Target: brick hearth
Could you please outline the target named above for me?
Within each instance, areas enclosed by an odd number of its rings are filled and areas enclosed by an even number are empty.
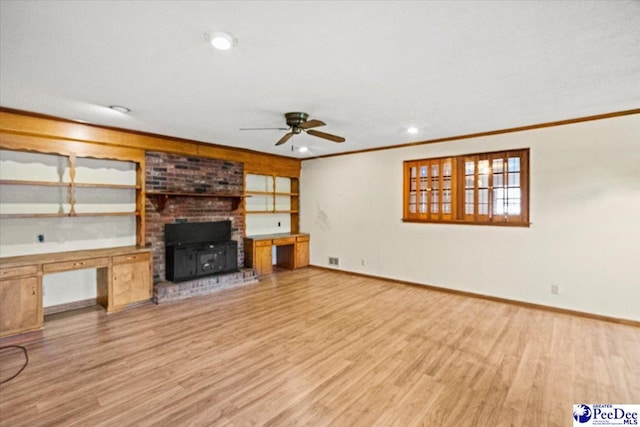
[[[159,304],[212,293],[220,290],[249,284],[258,283],[258,277],[254,269],[242,269],[238,272],[225,274],[177,283],[164,281],[154,284],[153,302]]]

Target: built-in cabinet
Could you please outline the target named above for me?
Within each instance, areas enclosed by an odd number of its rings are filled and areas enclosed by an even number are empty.
[[[219,197],[233,200],[233,209],[242,206],[247,222],[255,221],[259,227],[267,222],[277,228],[277,232],[298,233],[299,181],[300,160],[184,140],[146,135],[50,118],[39,117],[3,109],[0,113],[0,150],[24,154],[26,160],[9,166],[3,163],[0,169],[0,215],[6,227],[18,231],[12,224],[31,227],[27,232],[20,228],[24,246],[34,244],[34,252],[52,252],[69,244],[73,248],[95,239],[96,222],[115,246],[128,246],[123,248],[84,250],[0,258],[0,337],[42,328],[43,324],[42,276],[51,273],[78,269],[95,268],[97,272],[96,301],[110,312],[150,298],[152,290],[151,255],[146,248],[145,201],[147,195],[162,208],[171,197]],[[242,162],[246,171],[256,175],[246,187],[246,193],[201,194],[172,193],[157,191],[145,193],[145,150],[154,150],[158,147],[169,153]],[[102,167],[93,161],[112,161],[129,163],[134,176],[124,180],[112,180],[101,173]],[[251,248],[250,264],[257,262],[259,270],[272,271],[272,240]],[[292,266],[300,266],[308,264],[308,239],[294,245]],[[32,172],[43,162],[29,160],[28,156],[49,156],[53,160],[44,174]],[[135,247],[127,228],[119,225],[132,226],[135,220]],[[108,233],[114,229],[125,230],[123,238]],[[85,230],[91,230],[88,236],[72,240]],[[105,230],[106,222],[117,226]],[[42,231],[55,230],[52,237]]]
[[[0,268],[0,336],[12,335],[41,328],[43,323],[42,294],[37,265]]]
[[[13,185],[22,187],[22,192],[27,192],[43,198],[43,200],[29,200],[25,198],[18,200],[3,201],[0,218],[39,218],[95,216],[140,216],[136,201],[141,198],[141,184],[136,182],[136,162],[116,162],[120,168],[124,167],[129,169],[127,183],[119,182],[109,182],[102,171],[105,161],[94,159],[78,158],[74,152],[67,155],[56,154],[22,153],[19,161],[6,162],[0,175],[0,187],[6,195]],[[116,203],[105,203],[105,199],[114,199]],[[127,170],[121,171],[119,175],[127,175]],[[97,179],[102,176],[104,180]]]
[[[125,308],[128,304],[148,300],[152,294],[152,275],[150,265],[150,253],[138,253],[134,254],[116,256],[112,258],[112,277],[110,295],[113,295],[111,305],[113,311]]]
[[[299,233],[299,180],[295,177],[284,177],[273,175],[264,175],[246,174],[245,179],[245,189],[246,237],[244,242],[245,258],[245,265],[256,270],[259,275],[272,274],[274,266],[285,269],[294,269],[309,266],[309,234]],[[273,248],[276,248],[274,261]]]
[[[145,206],[144,187],[144,155],[142,151],[113,149],[87,150],[80,146],[74,147],[80,152],[71,151],[63,144],[44,144],[36,138],[26,141],[22,149],[14,148],[14,144],[9,144],[5,135],[1,135],[0,150],[0,219],[9,220],[50,219],[63,222],[64,218],[108,217],[123,217],[114,221],[131,221],[124,217],[134,218],[136,230],[135,240],[138,246],[145,246],[144,217]]]
[[[246,174],[245,179],[245,211],[247,218],[247,234],[254,234],[286,232],[297,233],[299,229],[299,178],[270,175]]]
[[[295,253],[295,268],[305,267],[309,265],[309,235],[301,235],[296,238]]]
[[[250,268],[254,268],[260,276],[273,273],[272,248],[276,247],[276,267],[287,269],[298,269],[309,265],[309,235],[302,233],[281,233],[277,234],[252,236],[244,238],[245,265]]]
[[[127,305],[151,300],[153,285],[151,278],[151,255],[149,250],[132,247],[115,248],[64,252],[3,258],[0,270],[0,337],[12,335],[41,328],[43,324],[42,293],[42,276],[50,273],[93,268],[97,269],[97,302],[109,313],[124,309]]]
[[[253,247],[245,245],[245,262],[248,267],[256,269],[259,275],[268,274],[272,273],[272,244],[270,240],[257,240],[253,242]]]

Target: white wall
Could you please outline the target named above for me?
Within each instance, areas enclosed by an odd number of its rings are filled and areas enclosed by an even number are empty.
[[[340,257],[340,269],[396,279],[626,319],[640,320],[640,115],[636,115],[535,130],[443,143],[303,161],[301,175],[301,230],[311,233],[311,261],[313,265],[328,266],[328,257]],[[402,223],[403,161],[414,159],[530,147],[530,228],[460,225]],[[553,295],[550,291],[552,283],[560,286],[560,295]]]
[[[55,306],[77,301],[83,301],[96,298],[97,292],[97,269],[84,269],[43,275],[42,282],[42,287],[43,307],[48,307]]]

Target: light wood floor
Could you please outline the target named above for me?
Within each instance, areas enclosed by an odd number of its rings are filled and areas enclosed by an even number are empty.
[[[98,308],[48,316],[44,331],[19,343],[28,347],[30,362],[23,374],[0,387],[0,426],[127,426],[201,426],[299,425],[322,426],[571,426],[573,403],[640,403],[640,328],[531,309],[317,269],[307,269],[273,275],[257,284],[161,306],[147,305],[108,316]],[[5,378],[20,364],[19,353],[4,352],[1,356],[1,378]]]

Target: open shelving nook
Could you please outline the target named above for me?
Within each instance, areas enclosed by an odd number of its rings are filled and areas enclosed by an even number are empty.
[[[23,156],[24,162],[10,160],[10,167],[4,167],[0,177],[0,186],[3,190],[4,196],[13,195],[13,200],[4,200],[0,207],[0,218],[5,219],[98,217],[135,216],[136,244],[141,247],[145,245],[144,224],[144,155],[143,151],[113,147],[106,147],[79,142],[59,141],[53,145],[51,140],[19,135],[2,134],[0,149],[17,156]],[[40,175],[31,173],[34,163],[38,162],[37,156],[50,159],[43,169],[48,170]],[[117,165],[116,172],[104,167],[104,163]],[[32,163],[30,156],[36,158]],[[109,178],[115,174],[117,179]]]
[[[273,175],[267,175],[245,174],[245,211],[248,223],[253,218],[260,216],[277,220],[279,215],[288,215],[290,223],[290,230],[282,230],[293,233],[297,233],[299,226],[299,182],[298,178],[290,177],[284,177]],[[271,229],[269,232],[280,231]]]

